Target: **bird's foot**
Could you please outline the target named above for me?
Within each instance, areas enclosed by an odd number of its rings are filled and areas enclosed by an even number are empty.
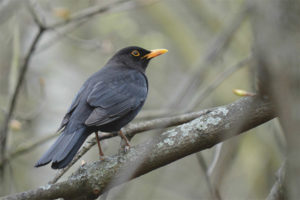
[[[81,160],[81,166],[83,166],[87,163],[86,162],[85,160]]]
[[[125,154],[126,153],[128,152],[130,148],[130,144],[128,139],[127,138],[123,133],[122,131],[119,131],[119,134],[122,140],[121,141],[121,149],[124,150]]]
[[[124,150],[125,153],[129,152],[131,145],[130,147],[130,143],[129,145],[125,145]]]
[[[99,156],[101,162],[102,161],[103,161],[107,159],[106,156],[102,155]]]

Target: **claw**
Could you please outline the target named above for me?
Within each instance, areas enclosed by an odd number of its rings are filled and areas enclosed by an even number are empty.
[[[100,156],[100,161],[102,161],[106,160],[106,157],[104,156]]]
[[[129,152],[130,148],[130,144],[129,146],[126,145],[124,149],[125,154],[126,153]]]
[[[130,148],[130,144],[129,141],[125,135],[123,134],[121,130],[120,129],[119,134],[125,143],[125,146],[129,146]]]

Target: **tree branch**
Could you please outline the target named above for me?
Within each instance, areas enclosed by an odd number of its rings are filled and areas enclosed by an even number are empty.
[[[98,161],[91,164],[82,166],[65,181],[56,184],[48,185],[29,191],[4,197],[3,200],[14,199],[29,199],[33,200],[38,199],[51,199],[63,197],[65,199],[93,199],[111,188],[163,166],[193,153],[209,148],[223,141],[266,122],[274,118],[275,116],[272,105],[258,97],[244,97],[228,105],[210,109],[207,113],[194,120],[171,129],[142,144],[132,147],[128,153],[115,155],[103,161]]]

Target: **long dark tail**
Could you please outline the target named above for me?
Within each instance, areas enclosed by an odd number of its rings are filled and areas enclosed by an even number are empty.
[[[40,159],[35,165],[35,167],[38,167],[43,166],[47,164],[52,161],[52,163],[51,167],[54,169],[60,169],[65,167],[70,163],[77,152],[88,136],[89,134],[86,133],[86,128],[82,127],[82,128],[76,130],[75,132],[71,133],[67,133],[63,132],[56,141],[50,148]]]

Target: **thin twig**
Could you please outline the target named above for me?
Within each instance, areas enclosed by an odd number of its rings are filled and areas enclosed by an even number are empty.
[[[274,184],[271,190],[266,199],[267,200],[282,200],[287,199],[284,182],[285,182],[286,167],[286,163],[285,161],[277,172],[276,177],[277,179]]]
[[[17,84],[15,90],[14,90],[12,98],[8,107],[9,107],[8,112],[5,117],[3,127],[1,131],[0,138],[1,147],[0,150],[0,160],[3,160],[5,156],[5,152],[7,140],[7,136],[9,127],[9,123],[11,119],[16,106],[21,87],[29,65],[29,63],[32,57],[34,51],[39,41],[45,30],[41,27],[39,27],[38,33],[37,33],[32,42],[28,52],[22,65],[20,71]]]
[[[210,94],[222,83],[230,76],[235,72],[241,68],[248,65],[253,59],[252,55],[250,55],[238,62],[232,66],[226,69],[221,73],[210,83],[203,89],[198,92],[195,96],[192,101],[189,105],[187,109],[188,111],[193,109],[193,108],[198,106],[201,102],[202,103],[205,98]]]
[[[158,109],[156,110],[143,110],[139,113],[135,119],[138,120],[148,120],[157,118],[166,117],[168,116],[171,111],[166,109]]]
[[[216,147],[213,158],[211,163],[207,169],[206,172],[209,177],[211,176],[215,168],[220,157],[221,151],[222,151],[223,143],[218,143],[220,144],[216,145]]]
[[[74,15],[67,19],[63,21],[58,22],[51,25],[46,26],[48,30],[49,29],[55,29],[60,27],[65,26],[73,22],[77,22],[83,20],[87,20],[87,19],[99,14],[108,12],[108,11],[112,10],[115,6],[125,3],[131,0],[118,0],[120,1],[116,1],[106,6],[95,6],[86,9],[74,14]]]
[[[208,172],[207,174],[208,167],[207,169],[207,165],[203,157],[200,153],[201,152],[197,153],[196,152],[196,156],[200,166],[201,166],[201,168],[204,173],[206,184],[207,185],[210,192],[211,196],[213,200],[221,200],[221,197],[217,188],[213,186],[213,185],[210,178]]]
[[[19,147],[18,145],[17,147],[14,151],[8,152],[8,154],[4,157],[3,161],[0,161],[0,167],[4,165],[3,164],[12,160],[13,159],[30,151],[54,138],[59,134],[57,133],[51,134],[49,134],[34,141],[31,140],[31,139],[27,142],[22,143]]]
[[[191,68],[190,73],[188,73],[192,75],[183,80],[179,89],[169,106],[171,108],[178,107],[178,105],[185,105],[185,99],[189,99],[190,96],[187,94],[194,94],[194,90],[199,87],[204,80],[211,63],[219,57],[223,51],[227,48],[231,41],[235,33],[239,28],[242,24],[248,15],[249,8],[244,5],[243,6],[237,15],[233,17],[233,19],[215,39],[211,44],[204,55],[204,56],[199,58]]]
[[[34,3],[30,1],[26,1],[26,5],[28,9],[31,14],[31,17],[32,15],[34,21],[38,26],[39,27],[45,30],[47,29],[43,23],[41,21],[36,12],[34,7],[36,6],[36,3]]]
[[[78,28],[86,22],[87,21],[82,20],[82,21],[75,23],[67,27],[62,31],[59,31],[55,29],[52,30],[56,33],[56,36],[52,36],[54,37],[48,40],[50,41],[44,42],[46,43],[40,45],[40,46],[35,53],[36,54],[38,54],[46,50],[57,43],[59,41],[68,35],[68,33],[70,33],[77,29]]]

